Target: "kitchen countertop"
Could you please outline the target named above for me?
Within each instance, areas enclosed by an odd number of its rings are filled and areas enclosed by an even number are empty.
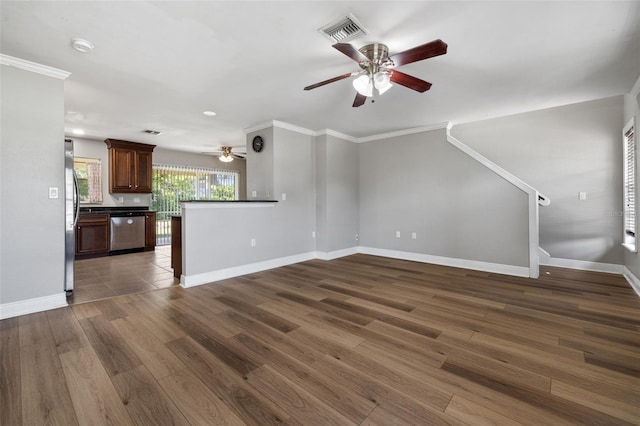
[[[252,199],[248,200],[184,200],[180,202],[189,203],[257,203],[272,202],[274,203],[279,201],[275,200],[257,200]]]
[[[150,211],[148,206],[90,206],[84,207],[80,206],[80,214],[95,213],[108,213],[137,211],[148,212]]]

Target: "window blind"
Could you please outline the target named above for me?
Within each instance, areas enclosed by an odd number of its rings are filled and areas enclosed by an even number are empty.
[[[623,177],[624,181],[624,228],[625,234],[630,236],[635,237],[636,231],[636,181],[636,156],[634,124],[625,129],[623,133],[624,143],[624,173]]]
[[[181,213],[181,202],[187,200],[237,200],[239,195],[239,172],[226,170],[158,164],[153,164],[153,170],[151,208],[157,212],[157,245],[163,245],[170,244],[170,217]]]

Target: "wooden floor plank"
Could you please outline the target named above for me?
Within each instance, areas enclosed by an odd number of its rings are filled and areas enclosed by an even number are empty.
[[[21,362],[19,332],[19,318],[15,317],[0,321],[0,408],[0,424],[5,425],[18,425],[22,424],[22,397]]]
[[[444,412],[467,424],[482,426],[505,425],[517,426],[522,424],[473,402],[456,395],[454,395]]]
[[[143,364],[141,366],[122,372],[111,378],[116,389],[133,422],[140,425],[190,425],[186,419],[149,372]]]
[[[69,426],[78,424],[63,371],[53,339],[46,339],[26,346],[21,349],[21,380],[22,424],[27,425],[56,424]],[[40,319],[46,323],[46,315]]]
[[[172,399],[191,425],[214,425],[241,426],[245,425],[230,409],[227,405],[223,402],[188,369],[186,368],[161,379],[159,382],[165,391]]]
[[[564,399],[589,407],[594,408],[613,417],[624,420],[631,424],[640,424],[640,411],[638,405],[630,405],[595,393],[590,391],[561,382],[562,381],[552,380],[551,393]]]
[[[272,400],[275,404],[292,413],[296,420],[305,425],[316,425],[320,426],[327,425],[357,425],[301,387],[280,374],[267,365],[265,365],[250,373],[247,382],[254,388]]]
[[[89,345],[88,340],[71,309],[67,307],[46,312],[56,347],[59,354],[80,349]]]
[[[93,349],[84,347],[79,349],[62,353],[60,357],[76,415],[80,424],[107,425],[128,425],[133,423],[112,383]]]
[[[361,397],[347,389],[343,389],[339,392],[335,392],[333,384],[311,367],[294,359],[288,352],[284,352],[261,341],[259,337],[253,337],[248,334],[242,333],[233,339],[261,358],[265,365],[269,365],[285,377],[301,386],[353,422],[358,424],[364,420],[375,406],[372,402]]]
[[[391,412],[405,424],[443,425],[459,423],[438,410],[432,409],[420,403],[417,399],[413,399],[373,378],[331,357],[326,356],[321,360],[315,363],[313,367],[342,386],[350,389],[377,404],[381,407]]]
[[[46,312],[41,312],[22,316],[18,318],[19,322],[19,334],[21,347],[37,344],[45,340],[48,340],[53,338]]]
[[[110,377],[141,365],[142,363],[130,346],[122,337],[114,326],[106,319],[101,315],[80,320],[80,324],[101,361]]]
[[[188,336],[167,344],[169,348],[190,368],[201,381],[243,421],[248,424],[263,425],[281,425],[291,416],[257,392],[252,390],[236,373]]]
[[[121,318],[111,321],[113,325],[124,339],[128,341],[130,346],[139,358],[156,380],[160,379],[185,368],[184,364],[159,340],[148,330],[137,324],[134,319],[128,318]]]

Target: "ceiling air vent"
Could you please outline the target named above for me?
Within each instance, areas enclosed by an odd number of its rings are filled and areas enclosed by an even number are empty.
[[[142,132],[147,134],[156,136],[162,134],[162,132],[153,130],[146,129],[142,131]]]
[[[352,40],[367,34],[366,30],[351,13],[338,22],[331,23],[321,27],[318,31],[334,43],[340,43]]]

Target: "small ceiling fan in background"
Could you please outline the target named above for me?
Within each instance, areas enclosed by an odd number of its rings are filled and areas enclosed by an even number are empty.
[[[239,159],[245,159],[246,155],[246,152],[232,152],[233,147],[227,146],[221,146],[219,150],[207,152],[202,152],[202,154],[211,155],[216,155],[220,161],[225,162],[231,162],[234,158]]]
[[[346,43],[337,43],[332,46],[358,63],[362,70],[344,74],[306,87],[303,90],[311,90],[338,81],[355,76],[359,76],[352,81],[357,93],[352,107],[358,107],[364,104],[368,97],[372,97],[374,88],[381,94],[385,92],[395,83],[422,93],[431,88],[431,83],[401,72],[394,68],[440,55],[446,54],[448,45],[439,39],[390,56],[386,45],[379,43],[370,43],[357,50],[353,45]]]

